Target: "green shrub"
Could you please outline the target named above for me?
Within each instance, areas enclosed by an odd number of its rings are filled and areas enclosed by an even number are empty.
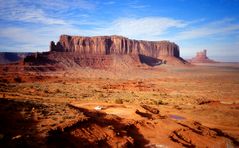
[[[167,105],[169,103],[164,102],[161,100],[153,100],[153,104],[158,105]]]

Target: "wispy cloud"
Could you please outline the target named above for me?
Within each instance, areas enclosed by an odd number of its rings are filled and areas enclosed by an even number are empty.
[[[0,0],[0,19],[4,20],[13,21],[18,21],[32,23],[37,23],[49,25],[63,25],[67,23],[67,20],[64,20],[62,16],[59,16],[63,13],[65,13],[70,9],[76,9],[74,8],[83,9],[94,9],[95,5],[84,0],[74,0],[70,2],[65,0],[57,0],[59,1],[51,0],[36,1],[24,0],[20,1],[16,0],[10,0],[6,1],[2,0],[1,2]],[[82,16],[87,18],[87,14],[79,14]]]
[[[7,27],[3,29],[0,30],[0,49],[11,50],[15,51],[21,49],[19,50],[30,51],[48,51],[49,49],[49,45],[50,41],[55,40],[53,41],[58,41],[60,35],[63,34],[67,34],[78,35],[84,32],[84,30],[81,30],[70,25],[59,25],[61,26],[56,26],[42,27],[38,29],[19,27]],[[8,42],[10,42],[15,43],[10,45],[8,44],[3,44],[1,39],[8,40]]]
[[[71,9],[75,9],[79,11],[83,9],[87,11],[90,10],[95,9],[95,4],[89,2],[85,0],[73,0],[70,2],[66,0],[44,0],[40,1],[22,0],[21,1],[15,0],[10,0],[6,1],[4,0],[0,0],[0,21],[5,22],[10,22],[9,25],[0,24],[0,49],[11,50],[18,50],[18,49],[31,51],[40,50],[48,50],[49,42],[54,39],[56,42],[61,34],[73,34],[75,35],[83,33],[85,31],[80,29],[79,25],[86,25],[93,22],[91,22],[82,19],[79,21],[75,21],[75,18],[69,17]],[[84,18],[89,17],[88,13],[80,13],[77,17]],[[15,25],[16,22],[19,25]],[[78,25],[77,27],[73,25]]]
[[[146,8],[151,6],[149,5],[142,4],[139,0],[133,0],[128,4],[129,6],[129,7],[137,9],[141,9]]]
[[[157,39],[158,36],[162,35],[170,28],[179,28],[184,27],[188,24],[184,21],[170,18],[162,17],[145,17],[143,18],[122,18],[114,20],[113,22],[108,25],[105,25],[102,27],[97,28],[92,31],[95,34],[105,35],[106,34],[110,35],[115,34],[126,36],[131,38],[142,39]]]
[[[29,9],[16,8],[15,11],[10,13],[10,14],[3,17],[1,18],[13,21],[19,21],[33,23],[38,23],[51,25],[56,24],[61,24],[59,25],[65,24],[67,23],[63,20],[51,17],[46,16],[46,15],[42,10],[38,9],[33,10]]]
[[[235,31],[239,31],[239,23],[234,22],[234,19],[229,19],[228,18],[218,21],[210,22],[206,22],[202,25],[197,27],[191,27],[191,29],[187,29],[178,33],[176,38],[174,39],[177,40],[184,40],[201,38],[205,37],[216,36],[221,35],[225,36],[227,34],[235,33]]]
[[[96,5],[92,2],[90,2],[86,0],[70,0],[72,1],[66,0],[44,0],[36,2],[38,4],[49,9],[55,9],[59,10],[66,9],[73,9],[78,8],[80,9],[91,10],[96,8]]]
[[[103,4],[107,5],[111,5],[117,3],[114,1],[108,1],[103,3]]]
[[[122,35],[130,38],[141,39],[149,39],[149,38],[157,40],[154,36],[163,35],[166,30],[172,27],[180,28],[187,25],[184,21],[161,17],[146,17],[144,18],[123,18],[117,19],[111,22],[112,23],[106,22],[92,23],[92,25],[96,27],[92,29],[82,29],[82,27],[70,24],[54,25],[50,25],[36,29],[29,27],[7,27],[0,29],[0,38],[4,38],[19,44],[25,45],[25,49],[32,50],[37,50],[32,48],[40,47],[45,48],[42,50],[47,50],[49,45],[49,41],[53,40],[57,41],[61,34],[80,35],[114,35],[112,34]],[[2,45],[0,45],[0,48],[10,49],[11,48],[17,48],[15,47],[5,47]]]
[[[184,41],[188,40],[197,39],[214,35],[214,36],[218,37],[227,34],[234,33],[239,30],[239,27],[237,23],[233,23],[233,19],[224,19],[220,21],[216,21],[205,24],[202,24],[202,21],[187,21],[164,17],[145,17],[141,18],[122,18],[116,19],[111,22],[103,22],[105,21],[97,22],[77,22],[72,24],[52,25],[41,27],[35,30],[30,27],[7,27],[0,29],[0,38],[6,38],[13,41],[23,44],[32,45],[28,48],[38,45],[47,49],[50,41],[53,40],[57,41],[59,36],[62,34],[79,35],[89,36],[96,35],[122,35],[131,38],[136,39],[153,40],[166,39],[176,41]],[[86,25],[89,24],[94,28],[87,29],[80,26],[79,25]],[[170,32],[171,38],[168,34],[168,31],[172,29],[179,29],[175,32]],[[194,29],[194,23],[199,23],[203,25],[198,25],[198,27]],[[189,47],[181,46],[186,49],[192,48],[191,46]],[[75,26],[75,23],[79,24]],[[191,28],[190,30],[186,28]]]
[[[16,1],[10,0],[8,1],[2,1],[0,7],[0,17],[2,20],[15,21],[27,22],[32,23],[50,24],[65,24],[65,21],[60,19],[48,16],[42,9],[36,8],[32,6],[31,7],[27,7],[24,5]]]
[[[132,8],[141,9],[149,7],[149,5],[140,5],[134,4],[133,6],[133,4],[129,6]]]

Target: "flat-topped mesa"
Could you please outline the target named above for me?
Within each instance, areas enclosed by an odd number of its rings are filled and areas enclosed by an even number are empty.
[[[127,54],[136,55],[140,54],[151,57],[158,58],[167,56],[180,57],[179,50],[179,48],[177,44],[167,41],[154,41],[132,40],[125,37],[113,35],[114,36],[99,36],[89,37],[77,36],[61,35],[60,38],[59,42],[55,45],[56,44],[52,41],[50,45],[50,51],[63,52],[76,52],[84,54],[100,54],[104,55],[113,54]]]

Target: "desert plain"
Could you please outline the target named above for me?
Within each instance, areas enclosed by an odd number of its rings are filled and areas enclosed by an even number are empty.
[[[144,66],[133,68],[123,64],[123,68],[97,69],[86,67],[65,70],[51,71],[22,71],[19,65],[1,65],[0,82],[0,115],[1,119],[0,126],[0,147],[116,147],[233,147],[239,146],[239,63],[213,63],[207,64],[203,64],[196,64],[176,65],[164,64],[152,67],[148,66]]]

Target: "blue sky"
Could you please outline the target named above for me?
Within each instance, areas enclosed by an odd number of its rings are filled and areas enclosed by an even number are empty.
[[[25,0],[0,0],[0,51],[20,52],[35,51],[45,51],[49,50],[49,45],[50,41],[58,41],[60,34],[91,36],[100,35],[122,35],[132,39],[151,40],[169,40],[177,43],[180,47],[181,56],[185,58],[189,58],[194,56],[196,52],[207,48],[209,57],[217,60],[226,61],[239,61],[239,0],[108,0],[43,0],[39,1]]]

